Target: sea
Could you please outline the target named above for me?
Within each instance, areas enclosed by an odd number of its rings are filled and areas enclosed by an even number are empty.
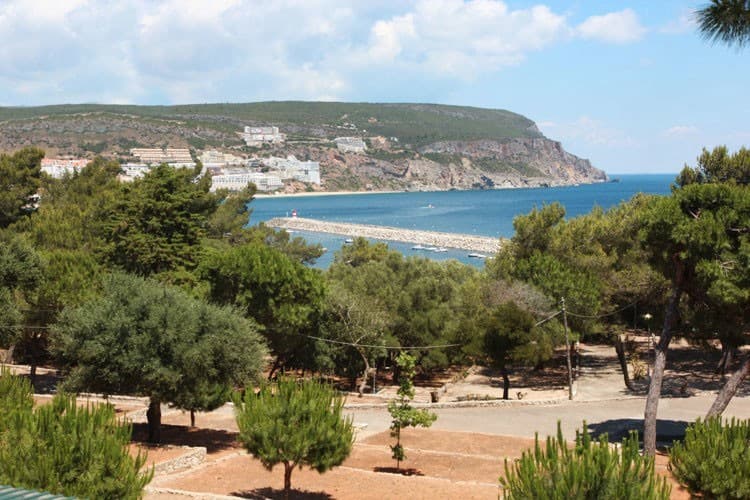
[[[638,193],[666,195],[677,174],[616,175],[617,182],[612,182],[560,187],[462,191],[375,193],[289,197],[279,196],[256,198],[251,204],[250,226],[277,217],[288,217],[295,210],[299,217],[331,221],[367,224],[412,229],[509,238],[513,236],[513,218],[556,201],[565,206],[567,218],[587,213],[597,206],[607,209],[631,198]],[[468,251],[451,249],[447,252],[439,253],[412,249],[413,243],[385,241],[390,247],[408,256],[417,255],[437,260],[455,259],[479,267],[484,265],[484,260],[470,257]],[[299,231],[292,235],[304,237],[309,243],[319,243],[327,250],[315,264],[315,268],[327,268],[332,263],[335,253],[345,244],[346,236]]]

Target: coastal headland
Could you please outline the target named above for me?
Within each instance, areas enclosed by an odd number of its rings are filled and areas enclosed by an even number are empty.
[[[352,237],[362,237],[382,240],[386,240],[466,250],[491,255],[497,252],[503,241],[499,238],[451,233],[407,229],[384,226],[325,221],[313,219],[292,217],[270,219],[266,224],[272,227],[290,230],[335,234]]]

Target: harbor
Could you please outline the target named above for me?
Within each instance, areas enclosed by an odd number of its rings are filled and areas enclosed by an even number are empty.
[[[272,227],[293,231],[302,231],[342,235],[351,238],[361,237],[373,239],[411,243],[420,246],[425,245],[432,248],[450,248],[470,251],[478,256],[493,256],[498,250],[502,240],[498,238],[452,233],[405,229],[393,227],[328,221],[296,217],[279,217],[268,220],[266,224]]]

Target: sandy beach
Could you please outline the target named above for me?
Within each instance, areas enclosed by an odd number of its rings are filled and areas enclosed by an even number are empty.
[[[323,191],[319,192],[310,192],[288,193],[257,193],[253,196],[258,199],[265,198],[290,198],[305,197],[328,196],[353,195],[391,194],[407,192],[405,191]]]

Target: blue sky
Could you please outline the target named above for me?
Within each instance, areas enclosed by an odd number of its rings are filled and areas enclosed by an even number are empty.
[[[750,99],[746,99],[750,72],[750,52],[709,44],[698,37],[691,13],[704,2],[670,0],[627,2],[601,0],[528,2],[508,0],[357,0],[0,0],[0,106],[83,102],[157,104],[301,99],[384,102],[433,102],[508,109],[533,119],[547,136],[561,141],[568,151],[586,158],[610,173],[647,172],[676,172],[686,163],[693,163],[701,148],[724,144],[734,149],[750,143]]]

